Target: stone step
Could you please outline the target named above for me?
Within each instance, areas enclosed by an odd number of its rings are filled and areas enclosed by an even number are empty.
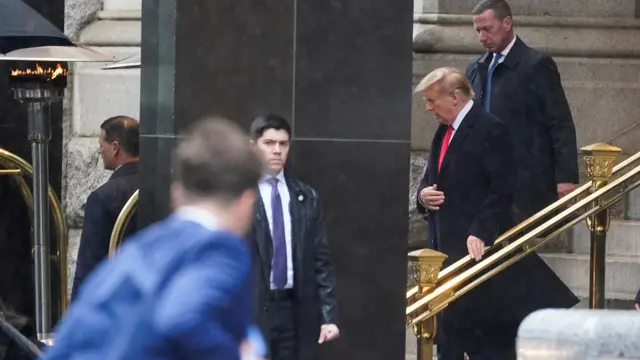
[[[608,256],[606,262],[605,289],[607,298],[614,299],[629,300],[634,299],[640,287],[640,258],[633,256]],[[540,255],[545,261],[556,273],[578,296],[587,297],[589,281],[589,255],[579,254],[558,254],[546,253]]]
[[[515,20],[516,24],[516,32],[528,45],[556,56],[614,58],[640,58],[640,43],[636,40],[640,34],[640,22],[636,19],[612,18],[606,19],[534,16],[517,16]],[[414,51],[420,53],[454,53],[471,54],[483,52],[478,40],[477,35],[472,26],[472,17],[467,15],[432,14],[414,16]]]
[[[611,221],[610,229],[607,235],[607,256],[631,256],[640,257],[640,221],[618,220]],[[590,233],[585,222],[575,226],[572,231],[571,245],[571,249],[573,253],[581,255],[590,255]]]
[[[553,56],[561,74],[563,83],[570,81],[584,81],[607,82],[633,84],[634,85],[640,82],[640,59],[623,59],[572,57]],[[471,54],[453,54],[449,53],[427,54],[414,54],[413,68],[414,78],[414,86],[428,73],[436,68],[444,66],[452,66],[464,70],[470,61],[480,56],[481,52]]]
[[[520,14],[544,16],[587,17],[609,18],[613,17],[632,18],[636,13],[636,4],[635,0],[593,0],[589,1],[577,0],[519,0],[509,2],[512,12],[517,16]],[[470,14],[472,9],[479,2],[476,0],[416,0],[414,3],[414,8],[416,12],[425,12],[455,14]]]

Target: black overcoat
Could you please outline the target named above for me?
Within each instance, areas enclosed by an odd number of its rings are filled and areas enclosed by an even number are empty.
[[[290,195],[290,210],[292,225],[292,236],[294,276],[294,302],[296,327],[298,331],[298,360],[315,360],[319,354],[317,347],[321,324],[338,324],[336,298],[334,294],[335,284],[334,270],[330,260],[330,254],[322,212],[316,191],[309,186],[287,175],[286,180]],[[269,344],[270,327],[268,321],[271,263],[273,247],[267,215],[260,197],[255,206],[253,228],[249,234],[248,239],[253,250],[254,296],[254,307],[256,321]]]
[[[576,136],[576,132],[569,105],[561,83],[561,78],[554,60],[548,55],[527,46],[521,39],[517,38],[514,44],[502,62],[494,70],[491,85],[490,112],[504,122],[509,127],[513,141],[518,177],[515,196],[516,214],[518,220],[524,220],[558,199],[556,183],[579,183],[579,177]],[[488,68],[493,58],[493,53],[486,53],[468,65],[466,74],[474,90],[478,103],[483,105]]]
[[[437,184],[438,190],[444,191],[445,201],[438,211],[428,211],[417,201],[418,210],[427,215],[430,243],[433,248],[448,255],[445,266],[450,265],[468,254],[466,242],[469,235],[473,235],[484,241],[486,245],[491,245],[497,237],[515,224],[512,211],[516,182],[516,161],[512,139],[507,126],[495,117],[485,112],[479,104],[474,103],[451,140],[439,173],[436,168],[442,141],[446,130],[446,126],[440,126],[435,133],[427,168],[418,190],[418,195],[423,188]],[[475,342],[471,346],[501,342],[513,342],[520,322],[533,311],[544,308],[567,308],[577,304],[578,300],[557,276],[535,253],[526,257],[454,302],[442,313],[439,340],[451,337],[463,342]]]

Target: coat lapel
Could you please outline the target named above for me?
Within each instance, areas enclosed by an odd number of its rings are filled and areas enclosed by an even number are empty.
[[[256,222],[254,226],[254,234],[259,256],[260,256],[262,267],[261,265],[264,280],[268,287],[270,284],[271,263],[272,255],[272,241],[267,217],[263,201],[259,195],[254,207],[254,218]]]
[[[443,138],[446,131],[446,126],[440,125],[436,131],[432,142],[431,151],[429,156],[428,167],[427,166],[428,174],[428,185],[430,186],[437,182],[438,174],[438,160]]]
[[[294,269],[295,282],[297,286],[297,282],[301,279],[296,275],[301,273],[300,265],[304,252],[304,241],[302,240],[304,235],[305,229],[306,210],[304,204],[307,200],[297,181],[288,177],[286,178],[287,186],[289,191],[290,199],[289,209],[291,218],[291,238],[292,254],[294,254],[292,261]]]
[[[445,171],[450,159],[453,157],[460,146],[465,140],[471,131],[474,126],[473,120],[474,114],[478,109],[479,105],[475,101],[474,103],[469,111],[465,116],[459,128],[455,132],[453,137],[448,147],[441,166],[440,173]]]

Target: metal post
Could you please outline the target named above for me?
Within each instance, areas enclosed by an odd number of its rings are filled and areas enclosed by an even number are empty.
[[[50,252],[50,238],[48,188],[49,169],[48,162],[48,145],[51,138],[51,131],[49,117],[49,110],[46,102],[34,101],[27,101],[28,113],[28,123],[29,133],[28,138],[32,145],[34,210],[33,224],[34,234],[34,259],[35,281],[36,313],[36,327],[38,340],[47,344],[50,339],[52,330],[51,319],[51,305],[50,266],[49,256]]]
[[[435,288],[440,270],[447,255],[430,249],[421,249],[409,253],[409,262],[412,276],[415,282],[419,287],[418,295],[416,297],[417,300],[431,292]],[[433,356],[433,348],[436,331],[436,318],[434,317],[422,322],[413,329],[417,339],[417,360],[432,360]],[[406,320],[411,321],[411,319]]]
[[[590,257],[589,305],[590,309],[604,309],[606,301],[605,294],[606,250],[606,239],[610,221],[609,210],[605,209],[594,214],[587,219],[587,225],[590,231],[591,250]],[[599,143],[591,145],[581,148],[581,153],[585,162],[587,174],[592,181],[592,185],[590,190],[592,193],[607,185],[611,177],[617,155],[621,152],[620,148],[611,145]],[[599,200],[595,200],[592,206],[597,206]]]

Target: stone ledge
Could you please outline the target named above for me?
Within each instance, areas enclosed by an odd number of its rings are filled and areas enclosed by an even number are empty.
[[[90,24],[82,31],[78,37],[80,43],[84,45],[99,46],[140,46],[141,42],[141,20],[99,20]]]
[[[588,1],[580,0],[518,0],[509,2],[512,11],[519,19],[519,15],[540,16],[590,17],[601,17],[615,18],[619,17],[628,18],[633,18],[636,13],[636,0],[592,0]],[[470,14],[472,10],[477,4],[479,0],[414,0],[414,6],[415,12],[424,13],[466,14]]]
[[[541,21],[517,26],[516,31],[528,45],[556,56],[614,58],[640,58],[640,44],[637,40],[640,36],[640,26],[616,27],[614,21],[604,22],[613,26],[585,27],[587,26],[573,27],[549,25]],[[418,53],[443,53],[466,54],[478,54],[483,52],[468,16],[444,15],[431,16],[432,22],[425,18],[420,23],[414,24],[414,51]]]
[[[616,29],[640,29],[640,19],[630,18],[580,17],[542,16],[529,16],[515,15],[514,20],[516,30],[520,27],[530,27],[534,26],[547,27],[589,28]],[[472,25],[472,15],[446,14],[414,14],[414,23],[423,24],[456,25]]]
[[[104,10],[97,13],[97,18],[100,20],[141,20],[142,16],[141,11],[129,10]]]
[[[73,111],[71,115],[71,126],[73,134],[77,136],[99,136],[99,125],[107,118],[116,115],[125,115],[139,118],[140,80],[140,70],[136,69],[104,71],[100,69],[106,64],[102,63],[81,63],[74,65],[72,96]],[[103,47],[96,50],[106,53],[116,55],[119,59],[139,54],[139,47],[114,48]]]
[[[588,81],[597,83],[602,82],[624,83],[636,85],[640,82],[640,59],[593,58],[573,57],[553,57],[561,74],[564,85],[569,81]],[[413,86],[415,87],[424,76],[434,69],[441,66],[452,66],[464,70],[469,62],[477,58],[481,53],[463,54],[430,53],[426,54],[414,54],[413,59]]]

